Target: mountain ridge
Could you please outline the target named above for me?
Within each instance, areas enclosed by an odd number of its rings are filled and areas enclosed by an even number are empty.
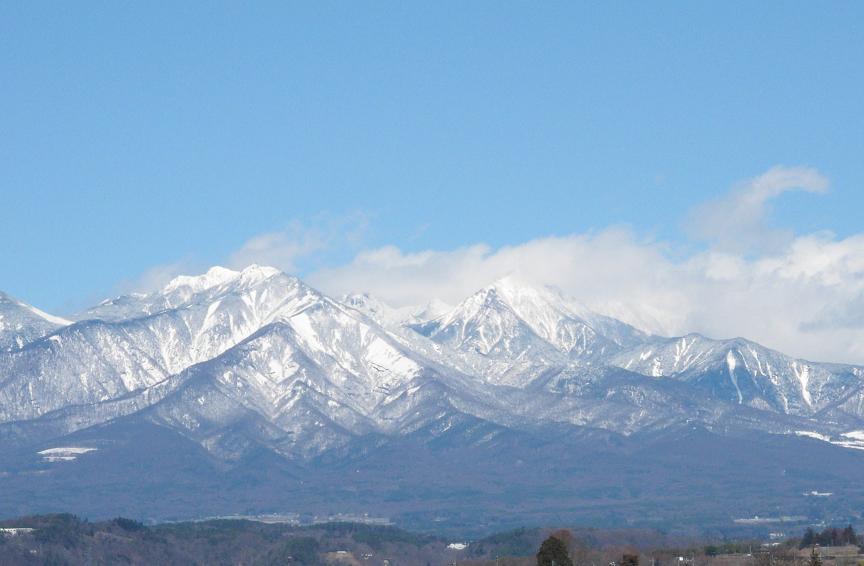
[[[821,364],[795,359],[743,339],[713,340],[694,333],[678,338],[654,337],[626,324],[593,312],[553,289],[533,287],[512,277],[503,278],[473,294],[447,312],[429,320],[416,322],[416,310],[403,309],[397,318],[385,303],[366,294],[346,297],[337,302],[273,268],[254,265],[238,272],[215,266],[201,276],[179,276],[155,293],[122,296],[89,310],[49,338],[39,336],[0,359],[0,373],[26,376],[26,367],[38,368],[36,379],[24,378],[15,396],[3,395],[10,385],[8,377],[0,381],[0,418],[13,421],[15,416],[29,418],[60,407],[59,403],[43,403],[31,411],[9,411],[9,405],[24,402],[45,372],[63,373],[61,369],[92,362],[86,356],[96,356],[104,362],[112,355],[117,358],[106,365],[107,382],[88,383],[83,368],[76,373],[84,391],[99,390],[98,402],[155,385],[193,365],[215,358],[276,320],[292,321],[300,335],[309,330],[305,309],[327,305],[329,321],[342,316],[419,357],[443,373],[468,374],[492,384],[524,388],[542,376],[589,374],[591,365],[622,369],[648,377],[689,381],[719,397],[722,401],[752,404],[758,408],[806,416],[825,409],[861,384],[862,368],[840,364]],[[322,350],[321,338],[313,332],[303,338],[306,349]],[[347,343],[332,350],[333,359],[345,356],[352,345]],[[370,365],[353,379],[379,372]],[[333,366],[343,369],[358,362],[345,359]],[[76,397],[66,390],[66,400],[87,401]],[[75,348],[76,341],[92,348]],[[128,305],[138,302],[131,315]],[[338,333],[325,339],[341,339]]]
[[[864,454],[864,370],[860,366],[815,363],[791,357],[744,339],[713,340],[694,333],[679,337],[655,336],[593,311],[553,289],[534,287],[511,278],[495,281],[441,314],[430,307],[394,309],[366,293],[336,300],[273,268],[253,266],[239,272],[215,267],[201,276],[179,276],[155,293],[121,296],[88,310],[67,325],[32,331],[32,339],[0,354],[0,441],[25,453],[92,433],[117,435],[128,426],[153,425],[200,447],[220,467],[240,466],[255,454],[267,454],[290,465],[373,465],[367,459],[385,446],[425,446],[444,455],[496,446],[510,466],[529,459],[532,441],[545,446],[555,436],[607,435],[611,438],[672,438],[698,427],[710,432],[709,438],[772,436],[794,443],[818,442],[833,450]],[[580,464],[562,462],[562,471]]]

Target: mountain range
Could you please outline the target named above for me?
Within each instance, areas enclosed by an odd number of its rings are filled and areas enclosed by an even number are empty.
[[[694,334],[678,337],[656,336],[593,310],[556,290],[504,277],[452,306],[439,302],[396,309],[367,293],[331,298],[275,268],[252,266],[238,272],[216,266],[200,276],[180,276],[155,293],[119,296],[64,320],[0,293],[0,504],[0,516],[60,510],[103,516],[133,513],[158,520],[244,512],[369,513],[390,517],[412,527],[490,529],[526,521],[567,520],[723,529],[741,527],[755,515],[815,522],[829,518],[856,519],[864,508],[864,491],[855,479],[864,471],[864,367],[799,360],[742,338],[717,340]]]

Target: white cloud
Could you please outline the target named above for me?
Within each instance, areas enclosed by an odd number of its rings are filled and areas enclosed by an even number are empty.
[[[788,353],[818,360],[864,362],[864,235],[840,240],[826,234],[799,237],[781,251],[753,259],[722,251],[706,251],[682,260],[673,259],[667,244],[641,240],[624,229],[611,229],[596,234],[544,238],[495,250],[479,245],[454,250],[404,253],[393,246],[364,252],[348,265],[315,273],[309,280],[332,295],[361,290],[372,293],[397,306],[423,303],[434,297],[453,303],[509,272],[534,283],[555,285],[591,307],[657,333],[675,335],[697,332],[720,338],[744,336]]]
[[[307,282],[333,296],[354,292],[370,292],[395,306],[418,305],[437,298],[453,304],[500,277],[512,274],[530,282],[554,285],[593,308],[653,332],[674,336],[696,331],[715,338],[743,336],[793,355],[816,360],[864,363],[864,233],[841,239],[828,232],[802,235],[766,228],[765,218],[769,201],[792,189],[819,193],[827,190],[828,182],[816,169],[776,167],[734,188],[727,195],[696,210],[690,219],[700,224],[699,236],[710,241],[708,249],[694,253],[690,247],[640,237],[627,227],[612,227],[598,232],[546,237],[495,249],[481,243],[455,249],[407,252],[393,245],[360,251],[349,263],[333,267],[308,269],[318,255],[337,249],[357,249],[368,220],[364,214],[317,218],[311,225],[293,222],[285,230],[254,236],[229,256],[228,265],[239,269],[250,263],[269,264],[293,273],[304,262]],[[153,269],[143,277],[152,284],[169,280],[189,263],[182,262]]]
[[[396,306],[423,303],[435,297],[454,303],[498,278],[511,273],[531,282],[554,285],[596,309],[657,333],[675,335],[696,332],[719,338],[743,336],[788,353],[817,360],[864,363],[864,234],[841,239],[828,232],[779,238],[763,225],[767,200],[797,188],[817,193],[827,189],[827,180],[815,170],[799,168],[775,168],[734,189],[711,208],[695,213],[705,218],[722,213],[732,232],[713,231],[717,244],[704,251],[686,255],[670,243],[640,238],[627,228],[611,228],[595,233],[541,238],[496,250],[481,244],[450,250],[429,250],[410,254],[392,246],[364,251],[344,266],[320,270],[309,277],[310,283],[333,295],[361,291],[371,292]],[[757,241],[757,248],[747,246],[749,238]]]
[[[627,228],[613,228],[594,234],[542,238],[515,246],[507,246],[494,250],[485,245],[475,245],[448,251],[425,251],[417,253],[404,253],[395,247],[389,246],[361,253],[350,263],[344,266],[321,270],[310,276],[310,281],[333,293],[367,290],[379,295],[397,306],[420,303],[434,297],[453,303],[500,277],[511,274],[527,281],[557,285],[568,290],[578,288],[583,299],[633,291],[630,287],[623,284],[634,271],[649,273],[652,266],[662,266],[665,261],[664,244],[649,241],[639,242]]]
[[[309,224],[296,220],[291,220],[284,229],[253,236],[228,256],[222,265],[229,268],[240,270],[252,264],[274,266],[288,273],[297,273],[303,260],[314,260],[316,255],[334,248],[356,248],[360,243],[368,226],[369,218],[363,211],[340,215],[318,214]],[[151,292],[161,289],[176,276],[202,273],[210,267],[197,260],[186,258],[181,260],[152,267],[133,279],[121,282],[116,288],[120,293],[139,292]]]
[[[133,279],[124,281],[117,285],[117,292],[123,294],[131,292],[142,292],[146,293],[155,291],[161,289],[170,281],[179,275],[198,272],[206,269],[206,267],[196,265],[190,260],[186,259],[170,263],[155,266],[148,269]]]
[[[323,251],[340,246],[355,246],[361,241],[369,220],[368,215],[360,211],[351,214],[336,216],[319,214],[309,226],[295,219],[283,230],[261,234],[253,237],[247,241],[237,250],[230,255],[227,263],[230,268],[241,269],[251,264],[267,265],[279,268],[286,272],[296,272],[300,269],[298,262]]]
[[[786,192],[798,190],[820,194],[828,189],[828,180],[815,169],[802,167],[785,167],[777,166],[759,176],[742,183],[722,198],[704,203],[694,211],[688,223],[691,232],[695,237],[709,241],[717,248],[742,252],[753,251],[776,250],[789,242],[795,236],[791,231],[769,228],[765,221],[770,201]]]
[[[299,222],[294,222],[284,230],[257,235],[244,243],[238,250],[231,254],[227,263],[229,267],[241,269],[251,264],[267,265],[277,267],[287,272],[297,272],[297,260],[324,249],[327,245],[325,236],[318,231],[305,229]]]

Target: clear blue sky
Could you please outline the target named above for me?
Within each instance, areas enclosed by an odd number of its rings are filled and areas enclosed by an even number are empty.
[[[864,194],[864,2],[341,2],[337,3],[53,2],[5,1],[0,8],[0,288],[40,307],[62,312],[107,293],[152,266],[190,257],[201,264],[218,263],[256,234],[283,229],[294,219],[313,226],[322,213],[333,216],[364,212],[370,218],[362,247],[395,243],[405,250],[446,249],[481,241],[498,247],[545,235],[581,232],[622,223],[675,240],[684,212],[734,183],[777,164],[814,166],[833,181],[828,196],[792,195],[778,203],[777,221],[803,231],[827,228],[842,234],[860,231]],[[356,250],[332,249],[317,261],[338,263]]]

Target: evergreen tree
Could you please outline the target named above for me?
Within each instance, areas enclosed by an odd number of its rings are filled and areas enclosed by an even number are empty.
[[[542,543],[537,555],[537,566],[573,566],[565,543],[554,536],[550,536]]]
[[[813,546],[811,552],[808,562],[808,566],[822,566],[822,561],[820,556],[817,551],[815,546]]]
[[[801,540],[800,547],[802,549],[807,547],[812,546],[816,543],[816,534],[812,527],[808,527],[805,532]]]
[[[842,537],[845,544],[856,545],[858,544],[858,538],[855,532],[853,527],[850,525],[844,529]]]

